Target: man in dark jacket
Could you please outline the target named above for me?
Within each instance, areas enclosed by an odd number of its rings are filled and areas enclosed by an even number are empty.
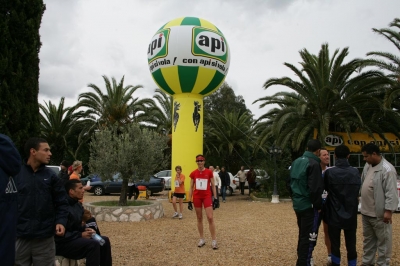
[[[320,164],[319,153],[321,148],[321,144],[318,140],[314,139],[308,142],[307,149],[302,156],[297,159],[292,163],[290,171],[292,196],[293,206],[297,219],[297,224],[299,228],[297,255],[298,256],[296,266],[307,266],[312,265],[312,253],[316,244],[320,222],[319,213],[322,206],[322,201],[323,185],[322,172]]]
[[[256,175],[254,171],[253,167],[250,167],[250,170],[247,172],[246,177],[246,178],[248,182],[249,195],[250,197],[251,191],[255,189],[256,181]]]
[[[86,265],[89,266],[112,266],[111,247],[109,239],[105,236],[101,236],[105,243],[102,244],[91,237],[97,232],[89,227],[82,225],[84,210],[79,200],[83,198],[84,190],[82,183],[76,179],[71,179],[65,183],[65,189],[68,193],[68,197],[69,207],[68,222],[66,226],[66,231],[64,236],[56,236],[55,240],[56,242],[56,254],[64,257],[78,260],[79,259],[86,258]]]
[[[15,245],[16,251],[15,265],[53,266],[55,261],[55,253],[54,234],[60,236],[64,235],[65,227],[68,215],[68,204],[65,191],[60,180],[51,168],[44,167],[50,160],[51,154],[49,145],[46,140],[39,138],[30,138],[25,145],[25,152],[28,158],[16,178],[16,184],[18,191],[18,208],[17,237]]]
[[[10,139],[6,135],[0,134],[0,210],[0,265],[10,266],[14,265],[15,255],[15,247],[16,229],[18,205],[17,200],[17,189],[13,177],[20,171],[21,165],[21,159],[18,151]]]
[[[340,265],[340,246],[341,230],[343,229],[346,243],[348,266],[357,266],[356,237],[358,202],[358,197],[361,184],[361,180],[359,172],[356,168],[351,167],[348,161],[350,151],[348,147],[344,145],[340,145],[335,148],[335,155],[336,161],[335,166],[330,168],[325,171],[324,176],[325,189],[328,193],[324,213],[324,220],[328,225],[329,238],[331,243],[332,261],[333,266]]]
[[[65,160],[63,160],[60,165],[61,170],[60,171],[58,175],[58,176],[63,182],[64,185],[69,179],[68,168],[70,166],[68,162]]]
[[[224,204],[226,201],[226,190],[229,189],[230,183],[230,177],[228,173],[227,171],[226,173],[225,167],[221,167],[221,171],[218,174],[221,180],[221,193]]]

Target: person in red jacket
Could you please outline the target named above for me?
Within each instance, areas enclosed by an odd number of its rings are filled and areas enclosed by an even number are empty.
[[[214,221],[213,216],[213,209],[218,208],[219,206],[219,201],[216,194],[215,184],[213,176],[213,172],[205,167],[205,159],[203,155],[196,155],[196,162],[199,168],[195,170],[190,174],[190,182],[189,199],[192,199],[193,194],[193,205],[191,201],[189,201],[188,206],[188,210],[193,210],[194,205],[197,217],[197,225],[200,236],[200,239],[198,243],[198,247],[201,247],[205,245],[204,235],[203,230],[203,222],[202,207],[204,207],[206,213],[210,231],[212,239],[212,248],[217,249],[218,247],[216,239],[216,233]],[[211,195],[211,191],[210,187],[212,188],[212,191],[214,198],[212,202]]]

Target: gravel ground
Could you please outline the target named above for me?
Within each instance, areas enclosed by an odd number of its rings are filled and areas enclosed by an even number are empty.
[[[227,198],[227,203],[220,203],[221,207],[214,212],[219,250],[211,250],[211,239],[206,219],[204,215],[204,228],[206,245],[201,248],[196,247],[199,238],[196,223],[196,216],[194,211],[189,211],[184,203],[183,220],[171,219],[173,212],[172,204],[167,201],[167,190],[153,197],[149,200],[159,200],[163,202],[165,217],[153,221],[124,223],[118,222],[98,222],[102,234],[109,236],[111,241],[114,265],[259,265],[279,266],[295,265],[296,257],[297,234],[298,232],[295,215],[293,211],[291,202],[282,202],[278,204],[250,200],[247,196],[242,196],[236,191],[233,196]],[[396,213],[393,217],[393,255],[391,265],[400,265],[400,214]],[[327,254],[323,239],[323,229],[321,225],[319,233],[318,243],[314,251],[315,266],[321,266],[325,265]],[[362,247],[362,231],[361,218],[359,214],[357,237],[358,265],[361,265]],[[85,194],[85,202],[108,200],[117,200],[120,195],[100,196],[91,196],[94,194]],[[342,236],[342,261],[347,262],[343,234]]]

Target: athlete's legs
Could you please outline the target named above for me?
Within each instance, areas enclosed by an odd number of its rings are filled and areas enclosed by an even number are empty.
[[[211,234],[212,240],[216,240],[216,232],[215,225],[213,217],[213,211],[212,207],[208,207],[206,208],[205,209],[205,213],[206,211],[207,218],[209,225],[209,229]]]
[[[199,207],[195,207],[196,214],[197,218],[197,225],[201,240],[202,239],[204,239],[203,227],[202,214],[202,207],[198,208]]]
[[[179,198],[179,203],[180,211],[181,215],[183,211],[183,198]]]
[[[175,196],[173,196],[173,200],[172,200],[174,211],[177,212],[176,199],[178,198]],[[182,209],[181,207],[181,211],[182,213]]]

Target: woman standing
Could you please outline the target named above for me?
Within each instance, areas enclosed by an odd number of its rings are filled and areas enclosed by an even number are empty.
[[[230,178],[229,174],[225,171],[225,167],[223,166],[222,165],[220,172],[218,173],[221,181],[221,191],[222,197],[224,204],[226,201],[226,190],[229,189],[230,183]]]
[[[203,230],[203,222],[202,207],[204,207],[209,225],[209,229],[211,234],[212,240],[212,248],[217,249],[218,247],[216,239],[216,233],[214,221],[213,216],[213,209],[218,207],[219,204],[216,193],[214,180],[212,171],[204,167],[205,163],[205,159],[203,155],[196,155],[196,161],[198,169],[194,170],[190,175],[191,180],[190,181],[189,199],[192,199],[193,194],[193,204],[189,200],[188,207],[189,210],[193,210],[193,206],[194,204],[195,209],[197,218],[197,225],[200,236],[200,239],[198,243],[198,247],[201,247],[205,245],[204,235]],[[210,187],[212,188],[212,192],[214,196],[214,201],[211,200],[211,192]]]
[[[173,196],[173,207],[175,211],[174,215],[171,217],[174,218],[179,217],[179,219],[182,219],[183,204],[183,200],[185,196],[185,188],[184,183],[185,177],[182,173],[182,169],[179,165],[175,167],[176,172],[175,183],[175,190]],[[176,201],[177,197],[179,200],[179,206],[180,212],[178,215]]]

